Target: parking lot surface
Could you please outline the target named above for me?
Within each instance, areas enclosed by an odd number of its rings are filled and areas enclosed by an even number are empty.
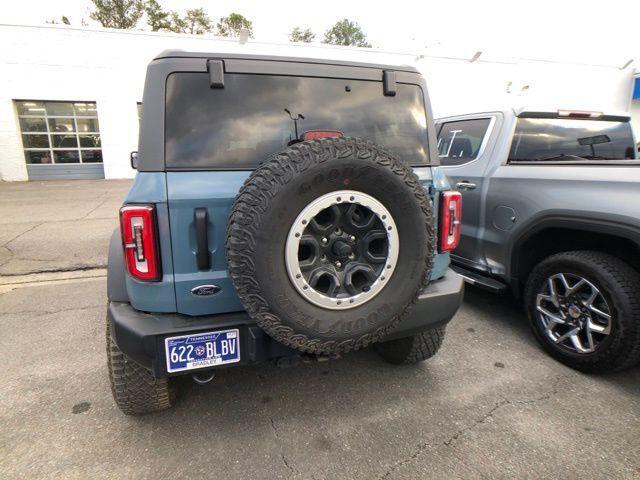
[[[112,401],[108,383],[104,342],[106,285],[105,277],[63,280],[32,274],[29,283],[12,283],[9,275],[0,278],[5,286],[0,291],[0,360],[3,370],[0,400],[0,478],[237,478],[379,479],[454,478],[640,478],[640,368],[605,376],[589,376],[570,370],[545,355],[535,344],[518,304],[513,300],[468,288],[464,305],[447,329],[447,336],[439,355],[419,366],[391,367],[367,349],[336,360],[283,369],[267,364],[251,368],[234,368],[221,371],[213,382],[202,387],[185,380],[182,398],[173,410],[138,418],[122,416]],[[88,208],[65,207],[65,201],[25,205],[25,221],[30,210],[51,209],[32,223],[57,224],[69,234],[57,234],[56,228],[46,236],[51,252],[84,248],[70,245],[68,239],[92,230],[95,267],[103,266],[109,234],[115,224],[116,205],[126,189],[126,182],[96,182],[103,194],[104,223],[86,227]],[[5,225],[21,224],[5,199],[6,186],[0,184],[0,207]],[[11,272],[27,273],[32,266],[9,259]],[[56,270],[58,257],[64,265],[65,254],[47,258],[45,270]],[[91,191],[89,181],[85,193],[71,192],[67,198],[81,197]],[[73,218],[54,219],[64,211],[73,211]],[[36,237],[28,241],[36,248],[39,241]],[[75,181],[63,190],[74,190]]]
[[[118,225],[117,212],[130,185],[130,180],[74,180],[70,181],[0,183],[0,276],[12,276],[43,272],[101,268],[106,266],[107,254],[106,245],[114,228]]]

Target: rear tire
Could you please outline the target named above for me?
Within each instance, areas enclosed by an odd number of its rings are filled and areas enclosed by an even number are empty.
[[[389,363],[398,365],[405,364],[405,365],[414,364],[428,359],[434,356],[440,348],[444,339],[445,333],[445,327],[441,327],[426,331],[407,337],[376,344],[375,349],[380,356]]]
[[[553,255],[544,260],[534,268],[527,281],[524,298],[530,324],[538,341],[551,356],[572,368],[588,373],[598,373],[622,370],[637,364],[640,359],[640,274],[617,257],[596,251],[572,251]],[[609,309],[610,315],[610,332],[601,341],[592,352],[583,352],[573,351],[559,342],[560,338],[553,340],[543,322],[544,316],[537,309],[536,301],[540,293],[546,293],[544,289],[550,278],[561,274],[567,277],[581,278],[593,285],[601,294]],[[566,320],[571,320],[570,316],[565,314]]]
[[[106,336],[108,369],[112,393],[116,404],[122,412],[128,415],[137,415],[160,411],[172,407],[175,403],[177,391],[174,379],[166,378],[155,378],[152,372],[141,366],[129,358],[121,351],[112,338],[108,321],[107,322]]]

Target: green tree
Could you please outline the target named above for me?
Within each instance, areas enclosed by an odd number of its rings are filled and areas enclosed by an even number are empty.
[[[147,22],[153,32],[154,31],[171,30],[171,20],[170,13],[163,10],[156,0],[147,0],[144,5],[144,11],[147,17]]]
[[[313,41],[316,35],[308,28],[304,29],[304,30],[299,27],[294,27],[290,33],[289,38],[290,41],[295,42],[309,43]]]
[[[232,13],[225,17],[222,18],[218,21],[216,34],[219,36],[229,37],[233,36],[235,37],[239,36],[242,29],[247,29],[249,32],[249,37],[253,38],[253,31],[252,22],[239,13]]]
[[[213,23],[211,19],[201,7],[197,9],[191,9],[186,11],[186,15],[184,18],[186,25],[186,33],[194,34],[198,35],[211,32],[213,31]]]
[[[175,11],[164,12],[155,0],[148,0],[144,7],[147,14],[147,22],[151,27],[153,31],[167,30],[177,33],[182,33],[195,34],[199,35],[213,31],[213,23],[211,19],[202,8],[187,10],[184,16]]]
[[[138,21],[143,14],[144,6],[141,0],[92,0],[95,8],[90,14],[90,18],[99,22],[104,27],[122,29],[129,29],[135,27]]]
[[[168,29],[173,32],[178,33],[185,33],[187,28],[187,24],[185,20],[175,11],[171,11],[169,15],[170,15],[169,25]]]
[[[323,43],[327,44],[338,45],[364,47],[371,47],[371,44],[367,40],[366,36],[359,25],[355,22],[346,19],[342,19],[325,32]]]
[[[69,18],[66,16],[61,16],[61,23],[67,25],[71,25]],[[53,19],[45,21],[45,23],[50,24],[61,24],[56,19]]]

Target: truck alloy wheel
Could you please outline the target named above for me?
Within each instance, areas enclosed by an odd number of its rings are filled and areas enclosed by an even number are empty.
[[[536,265],[527,280],[524,296],[528,317],[535,336],[545,350],[556,359],[571,367],[588,373],[620,370],[637,364],[640,358],[640,275],[625,262],[611,255],[595,251],[570,251],[552,255]]]
[[[542,323],[546,334],[555,344],[562,348],[581,354],[594,352],[611,332],[612,318],[611,309],[601,292],[592,282],[578,275],[566,273],[558,273],[548,277],[536,299],[536,307],[538,320]]]
[[[335,138],[301,142],[276,155],[253,172],[240,191],[231,210],[227,231],[226,249],[228,270],[239,297],[248,313],[264,331],[281,343],[307,353],[336,354],[360,348],[381,340],[399,324],[428,283],[435,251],[434,224],[431,201],[413,171],[385,150],[369,142],[351,138]]]

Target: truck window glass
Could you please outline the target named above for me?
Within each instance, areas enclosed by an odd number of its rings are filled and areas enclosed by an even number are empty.
[[[541,118],[518,118],[509,156],[509,162],[553,162],[607,160],[627,160],[636,158],[630,122],[577,119]]]
[[[450,122],[444,123],[438,134],[438,148],[441,165],[448,166],[452,166],[461,165],[477,158],[491,119],[474,119]]]
[[[337,79],[241,74],[226,74],[224,89],[210,89],[209,76],[205,73],[176,73],[169,76],[166,89],[165,150],[167,169],[252,169],[269,157],[301,139],[305,132],[316,130],[339,130],[343,135],[367,139],[387,148],[409,165],[423,165],[428,163],[427,124],[422,90],[418,85],[398,84],[396,97],[384,96],[381,82]]]

